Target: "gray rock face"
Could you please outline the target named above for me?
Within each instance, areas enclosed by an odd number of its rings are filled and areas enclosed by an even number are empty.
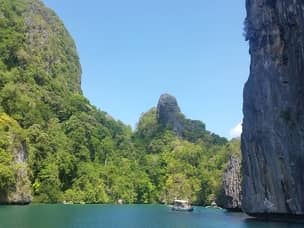
[[[169,94],[162,94],[159,99],[157,107],[157,119],[159,123],[172,129],[178,136],[182,136],[182,133],[184,128],[182,122],[181,124],[181,119],[182,115],[176,99],[175,97]]]
[[[31,184],[29,179],[27,163],[26,164],[26,159],[27,153],[25,143],[20,143],[19,149],[18,147],[14,152],[15,156],[15,160],[16,166],[17,166],[15,175],[16,177],[16,183],[15,187],[12,192],[9,193],[8,198],[7,200],[9,204],[28,204],[32,201],[31,188]]]
[[[236,211],[240,211],[241,209],[241,159],[240,157],[235,155],[231,155],[229,160],[228,165],[224,173],[222,187],[222,191],[219,198],[216,203],[221,207],[229,210]]]
[[[12,192],[10,192],[7,198],[3,203],[8,204],[16,204],[20,205],[27,204],[31,203],[32,199],[31,190],[31,185],[28,176],[27,167],[26,163],[21,163],[23,164],[19,164],[19,166],[17,170],[16,171],[16,183],[15,187]]]
[[[159,99],[156,111],[156,115],[157,123],[161,126],[173,131],[176,135],[183,139],[185,139],[191,142],[197,142],[198,140],[202,140],[209,143],[224,144],[228,141],[226,139],[221,137],[206,130],[205,124],[202,121],[196,120],[187,119],[180,109],[178,105],[177,101],[175,97],[169,94],[162,94]]]
[[[180,109],[177,102],[176,98],[169,94],[165,93],[160,96],[157,107],[156,112],[156,117],[157,123],[160,127],[164,129],[173,131],[176,135],[183,139],[187,140],[191,142],[197,142],[198,140],[202,140],[209,143],[218,144],[223,144],[228,143],[226,139],[221,137],[206,130],[206,126],[202,121],[198,120],[187,119]]]
[[[28,168],[27,164],[26,163],[26,148],[25,143],[21,142],[18,142],[18,139],[15,139],[14,145],[19,145],[15,147],[17,148],[12,148],[12,152],[14,155],[14,161],[16,166],[15,171],[16,184],[4,195],[0,195],[0,204],[17,204],[19,205],[28,204],[32,201],[31,188],[31,184],[29,179]]]
[[[243,167],[243,183],[242,188],[243,194],[242,209],[249,214],[257,216],[272,216],[277,215],[304,216],[304,90],[304,1],[300,0],[246,0],[247,16],[245,23],[246,36],[249,41],[251,58],[250,75],[244,89],[244,100],[243,109],[244,115],[242,141]]]

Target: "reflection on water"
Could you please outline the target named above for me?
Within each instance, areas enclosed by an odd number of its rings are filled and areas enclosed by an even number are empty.
[[[251,218],[246,218],[244,221],[245,226],[243,227],[250,228],[257,228],[255,227],[264,228],[303,228],[304,226],[304,224],[290,221],[291,222],[277,221],[264,221],[259,219]]]
[[[304,224],[300,224],[277,222],[267,222],[253,219],[242,213],[232,213],[217,209],[208,209],[201,207],[195,207],[193,212],[180,212],[172,211],[170,208],[163,205],[33,205],[26,206],[4,206],[0,207],[0,228],[104,228],[102,227],[111,228],[178,228],[246,228],[303,228]]]

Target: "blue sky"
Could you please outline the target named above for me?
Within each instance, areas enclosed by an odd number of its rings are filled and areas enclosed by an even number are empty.
[[[82,79],[82,88],[85,96],[97,107],[134,128],[141,114],[157,104],[158,99],[161,94],[167,92],[176,97],[183,113],[189,118],[201,120],[206,124],[208,130],[229,138],[231,130],[242,120],[242,94],[243,86],[249,75],[249,63],[248,44],[244,41],[243,32],[243,23],[245,15],[245,4],[244,0],[225,1],[221,0],[145,0],[113,0],[109,1],[101,0],[43,0],[46,5],[54,10],[61,18],[75,40],[80,57],[83,72]]]

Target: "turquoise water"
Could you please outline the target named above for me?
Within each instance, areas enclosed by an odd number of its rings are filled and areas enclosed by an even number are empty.
[[[213,209],[206,209],[202,207],[195,207],[194,212],[176,212],[165,206],[161,205],[40,205],[33,205],[26,206],[0,206],[0,227],[3,228],[91,228],[147,228],[197,228],[199,227],[214,228],[222,227],[227,228],[269,228],[303,228],[304,224],[295,224],[268,222],[263,222],[250,219],[245,215],[241,213],[228,213],[223,210]]]

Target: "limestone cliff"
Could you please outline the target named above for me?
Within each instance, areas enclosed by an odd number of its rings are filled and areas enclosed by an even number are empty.
[[[243,167],[243,196],[242,209],[249,214],[257,216],[271,216],[275,215],[284,216],[304,216],[304,210],[304,98],[304,0],[246,0],[247,16],[245,23],[246,37],[249,41],[251,58],[250,75],[244,89],[244,100],[243,109],[244,115],[242,141]]]
[[[29,178],[28,170],[28,166],[26,162],[27,151],[26,150],[25,143],[21,142],[14,152],[15,156],[14,158],[15,172],[15,184],[12,188],[8,195],[6,200],[4,200],[4,203],[15,204],[27,204],[31,202],[32,200],[31,184]]]
[[[30,203],[32,199],[31,192],[31,184],[29,180],[28,167],[26,163],[27,154],[26,141],[24,137],[24,131],[20,127],[18,123],[6,114],[0,113],[0,182],[0,204],[25,204]]]
[[[241,162],[240,139],[236,138],[230,141],[225,147],[226,151],[229,155],[229,160],[223,175],[222,182],[222,188],[218,196],[216,201],[217,205],[228,210],[233,211],[241,211],[241,181],[242,177],[241,172]]]
[[[223,176],[222,190],[219,197],[217,201],[217,203],[220,207],[233,211],[240,211],[241,209],[241,159],[238,155],[232,154],[229,159],[229,161],[226,169]]]

